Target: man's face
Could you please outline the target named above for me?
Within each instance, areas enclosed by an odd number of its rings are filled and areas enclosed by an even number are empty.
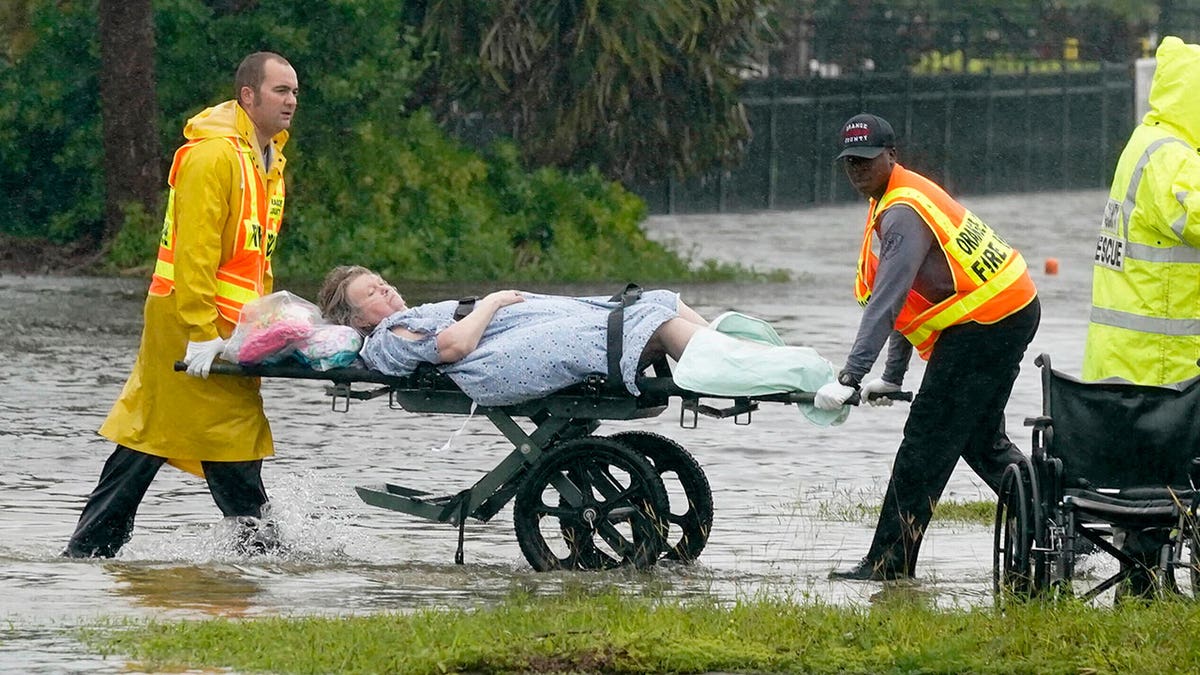
[[[264,63],[264,79],[258,90],[253,92],[249,87],[242,88],[241,103],[261,136],[260,142],[265,142],[279,132],[289,128],[297,105],[298,79],[295,71],[289,64],[273,59]]]
[[[884,194],[895,163],[895,151],[891,148],[886,148],[878,155],[872,159],[850,156],[842,159],[847,177],[854,188],[861,194],[867,197],[877,199]]]

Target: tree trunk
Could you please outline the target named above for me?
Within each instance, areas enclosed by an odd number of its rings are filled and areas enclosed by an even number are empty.
[[[156,95],[154,26],[152,0],[99,0],[99,29],[101,62],[100,85],[106,194],[102,243],[110,241],[119,231],[125,220],[125,208],[140,205],[153,222],[159,209],[162,172],[158,126],[159,112]]]

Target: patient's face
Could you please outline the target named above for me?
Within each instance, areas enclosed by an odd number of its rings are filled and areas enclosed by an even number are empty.
[[[360,324],[356,327],[372,328],[393,313],[407,309],[405,302],[395,288],[375,274],[361,274],[346,284],[346,299],[357,311],[356,322]]]

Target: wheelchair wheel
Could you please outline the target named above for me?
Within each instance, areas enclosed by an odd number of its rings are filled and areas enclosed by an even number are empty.
[[[1187,544],[1189,551],[1189,579],[1191,586],[1191,597],[1200,601],[1200,549],[1200,533],[1198,533],[1194,525],[1188,528]]]
[[[649,432],[629,431],[615,434],[608,437],[624,444],[645,456],[663,480],[667,489],[670,505],[667,517],[670,524],[664,558],[689,563],[696,559],[705,547],[713,521],[713,500],[709,483],[705,474],[697,461],[685,448],[669,438]]]
[[[1027,598],[1035,587],[1031,558],[1034,540],[1034,529],[1031,519],[1032,511],[1028,487],[1019,464],[1009,465],[1004,473],[998,498],[994,529],[993,556],[993,587],[998,603],[1008,597]]]
[[[1046,519],[1048,506],[1043,503],[1044,496],[1038,473],[1035,469],[1032,458],[1023,457],[1017,465],[1026,489],[1029,512],[1028,516],[1032,539],[1030,549],[1030,569],[1032,573],[1032,586],[1030,590],[1035,594],[1043,592],[1050,587],[1052,566],[1046,552],[1051,551],[1049,527]]]
[[[643,569],[655,564],[664,547],[669,503],[666,489],[654,468],[638,453],[618,442],[598,437],[584,437],[556,444],[531,469],[519,486],[514,504],[513,519],[518,543],[524,555],[535,570],[584,569],[630,565]]]
[[[1185,517],[1177,539],[1160,562],[1160,569],[1165,570],[1165,589],[1192,599],[1200,600],[1200,530],[1200,523],[1196,523],[1193,515]],[[1178,574],[1186,570],[1186,586],[1181,586]]]

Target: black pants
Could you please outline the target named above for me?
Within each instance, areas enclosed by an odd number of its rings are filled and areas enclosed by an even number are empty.
[[[166,459],[140,452],[118,445],[103,467],[98,483],[84,507],[75,530],[64,553],[68,557],[113,557],[132,536],[136,512],[149,486]],[[267,497],[261,478],[261,460],[241,462],[201,462],[210,493],[225,517],[247,516],[260,519]]]
[[[960,456],[997,493],[1005,468],[1023,456],[1006,435],[1004,412],[1024,354],[1040,323],[1040,305],[1036,297],[1027,307],[995,324],[964,324],[944,330],[932,352],[919,390],[912,403],[867,561],[890,574],[911,575],[916,567],[920,546],[933,511]]]

